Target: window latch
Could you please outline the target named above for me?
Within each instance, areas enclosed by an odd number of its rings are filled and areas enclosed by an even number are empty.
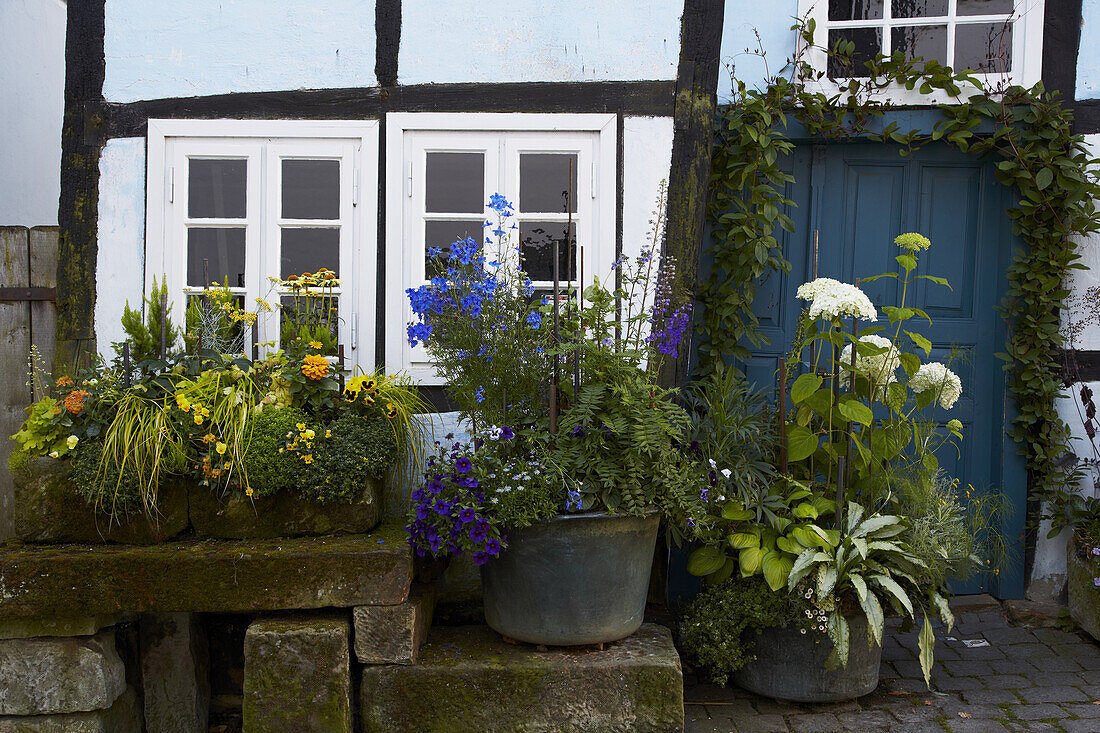
[[[168,171],[168,203],[174,203],[174,167],[170,167]]]
[[[360,173],[357,167],[353,172],[352,201],[353,206],[358,206],[359,202]]]
[[[412,197],[413,193],[413,165],[410,161],[407,166],[407,189],[406,193],[407,197]]]
[[[351,337],[350,342],[351,346],[351,350],[357,349],[358,331],[358,311],[352,315],[351,330]]]

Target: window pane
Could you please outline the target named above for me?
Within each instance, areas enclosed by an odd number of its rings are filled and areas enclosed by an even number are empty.
[[[339,320],[338,307],[339,297],[324,294],[322,290],[322,297],[284,296],[280,297],[280,334],[281,342],[284,346],[299,337],[308,341],[316,340],[322,343],[322,352],[328,354],[336,354],[338,342],[338,326]]]
[[[954,66],[958,69],[968,69],[982,73],[1009,73],[1012,67],[1012,23],[1003,23],[961,24],[956,26],[955,59]]]
[[[187,233],[187,286],[204,287],[213,282],[221,284],[228,282],[230,287],[243,287],[245,267],[245,228],[188,228]],[[207,275],[205,278],[203,268],[205,259],[207,264]]]
[[[865,62],[873,60],[881,51],[882,28],[845,28],[843,29],[830,29],[829,34],[829,48],[834,50],[841,41],[854,43],[855,48],[850,67],[842,63],[831,55],[828,62],[828,75],[830,78],[869,77],[870,71],[865,67]]]
[[[963,16],[976,15],[999,14],[1012,14],[1014,11],[1014,0],[957,0],[957,15]]]
[[[484,179],[484,153],[463,153],[437,152],[426,154],[426,211],[446,213],[481,213],[485,210]]]
[[[201,336],[201,348],[225,354],[239,354],[244,352],[248,333],[243,322],[232,322],[211,297],[195,294],[187,295],[188,308],[186,322],[188,338],[188,351],[193,353],[195,345],[200,345],[199,339]],[[233,305],[240,311],[248,310],[243,296],[232,297]]]
[[[948,12],[948,0],[892,0],[892,13],[894,18],[906,18],[946,16]]]
[[[566,204],[572,191],[571,211],[577,213],[576,201],[578,156],[574,154],[521,154],[519,163],[520,169],[520,212],[567,212]],[[572,174],[570,178],[570,165],[572,165]]]
[[[285,279],[290,275],[300,275],[304,273],[315,273],[322,267],[339,273],[339,248],[340,230],[336,228],[315,229],[307,228],[282,228],[281,233],[280,276]]]
[[[880,19],[883,15],[883,0],[829,0],[828,13],[828,19],[832,21],[864,19]]]
[[[340,162],[336,160],[303,160],[283,159],[282,164],[282,217],[290,219],[338,219],[340,214]]]
[[[246,214],[246,189],[247,161],[242,159],[190,159],[188,165],[188,216],[192,218],[244,218]]]
[[[559,244],[559,281],[566,281],[576,277],[576,272],[570,268],[570,249],[576,248],[576,236],[575,225],[567,242],[567,222],[524,222],[519,225],[521,241],[521,266],[532,280],[549,281],[553,280],[553,256],[555,239]],[[572,263],[577,262],[574,256]]]
[[[483,229],[480,221],[467,221],[425,221],[426,278],[430,279],[443,274],[433,265],[430,253],[435,249],[439,249],[442,256],[446,257],[452,243],[471,236],[476,242],[483,242]]]
[[[946,65],[947,53],[947,26],[910,26],[892,29],[893,52],[902,51],[906,58],[911,60],[921,57],[926,61],[934,60]]]

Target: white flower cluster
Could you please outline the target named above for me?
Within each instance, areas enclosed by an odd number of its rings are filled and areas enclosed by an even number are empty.
[[[829,278],[818,278],[799,287],[797,291],[797,298],[812,301],[809,310],[810,319],[815,320],[823,318],[833,320],[846,316],[855,317],[862,320],[877,321],[877,311],[869,299],[858,287]]]
[[[884,390],[887,385],[897,381],[895,373],[900,364],[899,352],[890,339],[875,335],[868,335],[860,338],[861,342],[889,350],[880,354],[866,355],[856,354],[855,365],[855,371],[870,378],[876,386],[876,394],[880,396],[885,394]],[[842,351],[840,359],[843,381],[847,384],[849,372],[852,368],[852,344],[847,344]]]
[[[932,362],[920,366],[909,382],[910,389],[915,393],[922,393],[934,390],[938,395],[939,404],[945,409],[950,409],[962,394],[961,380],[956,374],[943,364],[938,362]]]

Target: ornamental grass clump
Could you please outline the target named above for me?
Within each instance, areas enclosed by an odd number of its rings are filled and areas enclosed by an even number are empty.
[[[947,605],[947,579],[977,572],[995,573],[1003,545],[998,533],[1004,503],[982,496],[956,493],[958,481],[942,474],[937,454],[958,449],[963,427],[959,419],[940,420],[937,412],[953,408],[964,393],[960,378],[945,363],[921,360],[932,355],[933,343],[908,324],[917,318],[932,322],[927,313],[906,303],[912,285],[918,278],[949,288],[946,279],[917,273],[918,256],[932,244],[919,233],[897,236],[899,270],[861,281],[889,278],[899,281],[900,305],[876,308],[859,287],[823,277],[800,286],[796,296],[808,303],[800,319],[797,338],[783,366],[788,392],[779,395],[778,445],[773,457],[777,470],[764,486],[711,491],[705,516],[697,520],[698,533],[707,543],[692,554],[688,570],[718,584],[735,575],[744,578],[760,576],[775,594],[793,599],[800,584],[809,583],[815,588],[817,606],[828,613],[827,633],[833,648],[830,665],[847,665],[850,643],[881,644],[885,616],[894,614],[920,624],[919,659],[927,681],[930,677],[934,639],[932,619],[940,617],[949,632],[953,620]],[[861,612],[868,620],[868,639],[849,639],[848,615]],[[714,472],[737,456],[704,448]],[[876,324],[879,310],[886,316],[889,326]]]

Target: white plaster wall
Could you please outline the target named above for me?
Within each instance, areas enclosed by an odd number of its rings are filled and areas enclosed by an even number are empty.
[[[1066,544],[1068,536],[1065,532],[1048,540],[1049,523],[1045,522],[1040,527],[1036,542],[1035,556],[1027,593],[1034,600],[1049,600],[1060,594],[1066,575]],[[1063,328],[1082,317],[1082,308],[1072,300],[1084,294],[1087,288],[1100,285],[1100,235],[1078,239],[1082,263],[1089,269],[1072,271],[1067,284],[1070,291],[1070,307],[1061,313]],[[1070,428],[1072,437],[1071,448],[1079,457],[1092,456],[1092,450],[1083,428],[1081,406],[1078,395],[1081,387],[1079,383],[1062,390],[1063,397],[1055,404],[1059,415]],[[1093,326],[1085,329],[1072,345],[1079,350],[1100,350],[1100,328]],[[1084,136],[1094,156],[1100,150],[1100,133]],[[1081,492],[1096,495],[1090,479],[1086,479],[1079,488]],[[1085,0],[1087,22],[1089,5],[1096,12],[1097,0]],[[1090,388],[1100,396],[1100,383],[1089,383]]]
[[[625,117],[623,121],[624,137],[623,165],[624,171],[623,210],[623,254],[636,255],[649,240],[658,187],[662,180],[667,182],[670,173],[671,157],[674,132],[673,119],[669,117]]]
[[[464,82],[575,81],[610,80],[674,80],[678,62],[682,0],[534,0],[488,3],[477,0],[406,0],[402,4],[402,23],[398,70],[400,84]]]
[[[298,0],[177,0],[168,3],[145,0],[106,0],[105,43],[106,74],[103,94],[108,101],[126,102],[163,97],[212,95],[221,93],[375,86],[375,3],[358,0],[326,0],[317,3]]]
[[[795,52],[797,36],[795,32],[790,30],[798,13],[798,0],[770,0],[766,2],[740,1],[726,3],[721,48],[722,67],[719,72],[718,95],[720,103],[730,101],[732,86],[729,69],[732,68],[737,78],[752,88],[762,86],[766,79],[781,72],[787,61]],[[767,52],[763,59],[756,53],[761,46]]]
[[[114,356],[110,343],[125,340],[120,321],[127,300],[132,308],[141,308],[144,283],[145,188],[146,156],[144,138],[123,138],[109,140],[102,152],[100,160],[100,191],[98,211],[98,245],[94,323],[99,353],[109,359]]]
[[[63,0],[0,0],[0,132],[0,226],[56,226],[60,186],[61,131],[63,110],[66,7]]]

